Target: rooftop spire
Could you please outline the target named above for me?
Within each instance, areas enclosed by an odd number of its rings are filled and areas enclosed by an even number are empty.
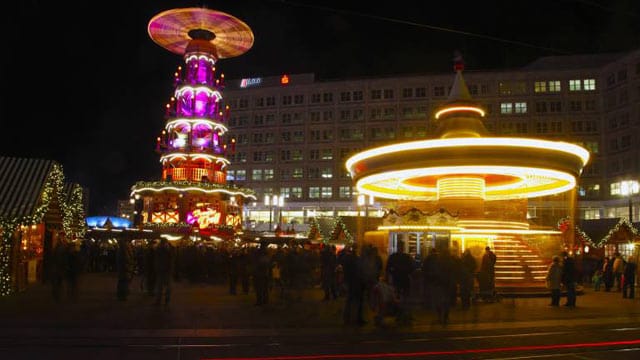
[[[453,59],[454,63],[454,70],[456,74],[454,81],[449,94],[448,101],[451,102],[458,100],[468,101],[472,100],[470,94],[463,77],[462,72],[464,69],[464,61],[460,52],[455,50]]]

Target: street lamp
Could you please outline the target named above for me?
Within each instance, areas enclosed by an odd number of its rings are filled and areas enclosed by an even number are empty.
[[[627,180],[625,181],[621,181],[620,189],[623,196],[627,196],[628,200],[628,210],[629,222],[632,223],[633,221],[633,209],[632,196],[640,192],[640,185],[638,181],[634,180]]]
[[[363,229],[362,234],[361,233],[363,239],[365,231],[368,227],[368,216],[369,218],[368,208],[370,205],[374,205],[374,197],[370,195],[368,197],[368,202],[365,194],[359,194],[357,198],[357,204],[359,208],[363,207],[364,205],[365,211],[365,220]],[[360,212],[358,209],[358,214],[360,214]]]

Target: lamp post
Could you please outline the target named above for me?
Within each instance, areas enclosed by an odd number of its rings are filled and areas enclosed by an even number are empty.
[[[365,194],[359,194],[357,198],[357,204],[359,208],[363,207],[364,205],[365,213],[365,217],[363,229],[361,234],[362,236],[360,237],[364,238],[364,234],[366,231],[368,227],[368,216],[369,218],[368,208],[369,206],[374,204],[374,197],[370,195],[368,197],[368,202]],[[358,214],[360,214],[360,212],[358,209]]]
[[[628,210],[629,222],[633,224],[633,209],[632,196],[638,194],[640,191],[640,185],[638,181],[634,180],[627,180],[621,182],[621,188],[620,188],[622,196],[627,196],[628,200]]]

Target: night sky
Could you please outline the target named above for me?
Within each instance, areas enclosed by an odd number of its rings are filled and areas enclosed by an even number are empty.
[[[253,48],[241,57],[220,60],[218,67],[228,79],[308,72],[313,72],[321,79],[451,71],[453,51],[462,51],[468,69],[485,70],[520,66],[540,56],[621,51],[640,48],[640,2],[636,0],[586,1],[541,0],[521,1],[388,1],[381,5],[367,2],[301,0],[297,1],[143,1],[73,2],[75,7],[60,1],[21,0],[3,5],[2,27],[4,41],[0,67],[2,94],[0,98],[0,155],[52,159],[61,162],[68,178],[90,188],[90,215],[115,213],[116,200],[128,198],[129,189],[137,180],[159,180],[161,167],[154,149],[156,137],[164,125],[164,106],[172,92],[172,75],[182,58],[156,45],[147,35],[147,22],[159,12],[180,7],[204,7],[230,13],[248,24],[256,35]]]

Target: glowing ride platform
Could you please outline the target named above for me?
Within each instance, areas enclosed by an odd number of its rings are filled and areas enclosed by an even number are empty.
[[[423,251],[443,241],[460,252],[471,247],[475,257],[481,257],[486,245],[495,248],[500,262],[496,268],[496,280],[506,282],[528,281],[538,283],[543,280],[548,260],[537,253],[541,243],[552,244],[561,236],[561,232],[549,226],[530,226],[526,216],[527,199],[560,194],[574,189],[582,170],[589,160],[589,152],[580,146],[565,142],[525,138],[491,136],[481,122],[486,113],[481,106],[472,100],[462,76],[462,66],[456,64],[456,76],[447,102],[435,112],[436,133],[432,139],[393,144],[363,151],[349,158],[345,164],[353,180],[358,193],[386,200],[403,210],[387,212],[378,230],[389,234],[389,253],[394,251],[398,240],[411,241],[413,251],[420,255],[420,247],[428,243]]]

